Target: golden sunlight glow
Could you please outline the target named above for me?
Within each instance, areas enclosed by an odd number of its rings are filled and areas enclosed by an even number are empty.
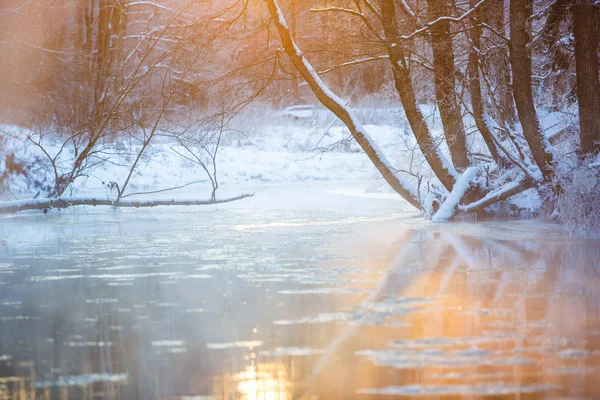
[[[222,387],[223,393],[218,394],[225,398],[230,398],[250,400],[289,400],[292,398],[291,393],[292,386],[289,380],[287,370],[283,364],[269,363],[267,364],[249,365],[242,371],[230,377],[223,377],[222,385],[216,385]]]

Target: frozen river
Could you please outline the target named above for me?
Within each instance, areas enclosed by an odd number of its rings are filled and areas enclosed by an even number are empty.
[[[483,395],[528,398],[593,398],[600,394],[600,240],[571,239],[554,226],[528,222],[457,223],[432,226],[402,204],[396,196],[359,194],[357,187],[313,185],[305,189],[264,189],[255,198],[223,206],[113,211],[108,208],[78,208],[63,212],[19,214],[0,218],[0,397],[64,399],[283,399],[310,398],[337,399],[403,396]]]

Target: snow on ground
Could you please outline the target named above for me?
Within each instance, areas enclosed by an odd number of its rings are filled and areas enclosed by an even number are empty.
[[[301,122],[291,121],[287,124],[265,127],[260,135],[244,136],[237,133],[227,133],[217,155],[217,175],[220,187],[217,196],[240,194],[241,190],[253,192],[252,187],[267,183],[274,184],[322,181],[337,181],[364,182],[363,191],[389,191],[372,164],[342,126],[327,126],[311,127]],[[195,183],[177,191],[170,191],[159,196],[205,198],[209,196],[211,188],[207,175],[201,167],[180,156],[184,151],[166,138],[158,138],[133,174],[127,193],[147,192]],[[89,196],[115,196],[106,185],[112,181],[123,184],[134,158],[133,154],[121,154],[112,163],[105,162],[90,170],[87,175],[77,179],[74,185],[65,195],[82,197]],[[408,139],[405,132],[391,127],[370,125],[366,128],[393,161],[398,161],[400,157],[394,150],[402,147]],[[22,140],[12,139],[4,152],[13,152],[22,159],[32,160],[39,156],[44,161],[42,152],[24,139],[27,131],[19,128],[5,126],[0,128],[4,132],[8,132]],[[3,200],[27,199],[35,196],[37,189],[26,186],[23,180],[17,179],[11,186],[12,197],[5,194]],[[46,143],[52,156],[58,152],[59,146]],[[66,170],[72,155],[61,155]]]

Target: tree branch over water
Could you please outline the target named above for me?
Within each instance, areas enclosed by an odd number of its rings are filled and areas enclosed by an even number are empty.
[[[92,198],[71,198],[69,197],[36,199],[7,202],[0,202],[0,214],[4,214],[30,210],[42,210],[46,211],[50,209],[65,209],[74,206],[86,205],[89,206],[110,206],[116,208],[142,208],[162,206],[193,206],[223,204],[255,196],[252,194],[243,194],[238,196],[217,200],[139,200],[122,201],[116,202],[110,199]]]

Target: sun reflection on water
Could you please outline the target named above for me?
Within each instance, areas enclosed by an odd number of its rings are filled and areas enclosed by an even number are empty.
[[[263,364],[257,364],[247,365],[243,371],[231,376],[220,378],[224,380],[215,386],[222,388],[223,392],[217,394],[216,398],[230,398],[250,400],[288,400],[292,398],[291,391],[292,387],[287,369],[284,365],[275,363],[265,363]]]

